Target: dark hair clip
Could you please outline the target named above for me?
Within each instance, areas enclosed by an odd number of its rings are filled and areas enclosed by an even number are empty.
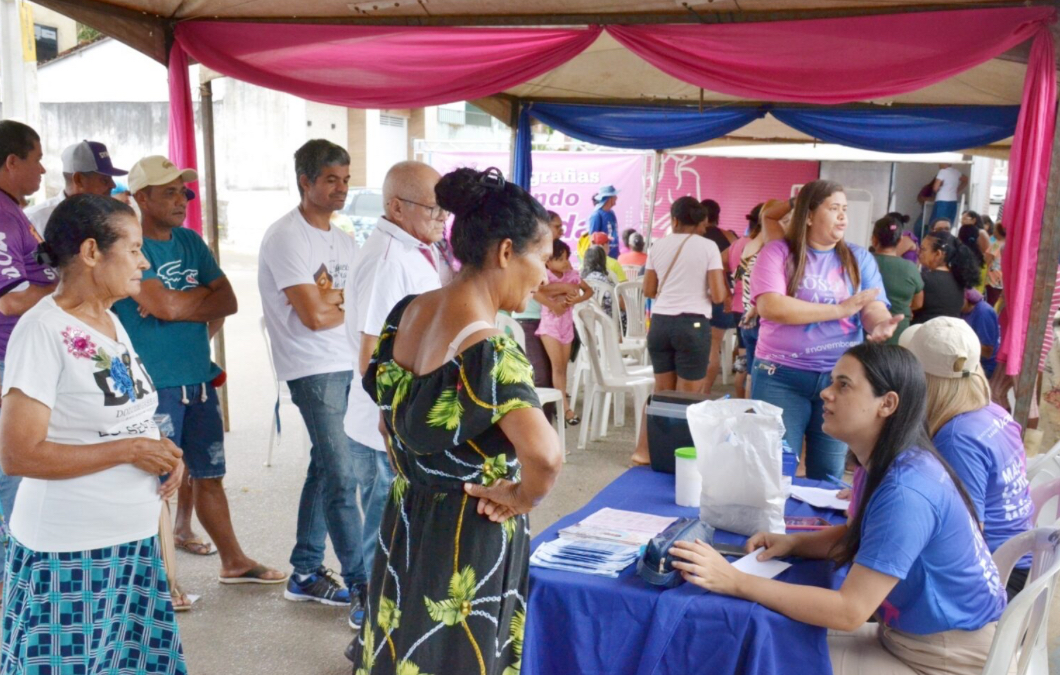
[[[38,247],[35,253],[36,260],[38,264],[53,267],[57,267],[57,258],[48,243],[42,242]]]
[[[495,167],[490,167],[483,171],[479,180],[480,184],[491,189],[499,191],[504,189],[506,181],[501,171]]]

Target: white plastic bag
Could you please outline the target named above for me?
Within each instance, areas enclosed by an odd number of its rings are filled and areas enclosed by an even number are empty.
[[[716,528],[747,535],[760,531],[785,533],[784,510],[786,499],[782,478],[782,443],[784,428],[781,408],[761,401],[744,399],[727,399],[694,404],[687,409],[687,419],[697,453],[697,462],[702,478],[701,519]]]

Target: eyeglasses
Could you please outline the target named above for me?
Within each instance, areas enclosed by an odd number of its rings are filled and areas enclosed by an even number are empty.
[[[441,221],[447,219],[450,213],[438,205],[433,206],[398,197],[399,200],[415,205],[419,206],[428,210],[430,219]]]

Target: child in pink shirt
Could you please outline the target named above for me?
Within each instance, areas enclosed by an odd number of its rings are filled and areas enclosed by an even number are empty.
[[[552,381],[553,387],[563,393],[563,405],[566,424],[573,426],[578,424],[580,420],[569,407],[569,398],[566,391],[566,374],[575,332],[574,327],[572,306],[587,301],[592,295],[592,288],[582,280],[570,263],[571,249],[562,240],[556,239],[553,243],[553,256],[546,264],[549,285],[563,284],[567,285],[566,308],[563,313],[558,315],[546,306],[542,306],[539,327],[536,333],[540,338],[552,365]]]

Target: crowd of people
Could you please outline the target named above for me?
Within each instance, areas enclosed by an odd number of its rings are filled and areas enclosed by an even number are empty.
[[[224,431],[217,391],[227,376],[211,359],[210,339],[239,308],[233,288],[200,236],[182,227],[196,174],[160,156],[144,157],[127,171],[115,168],[104,144],[86,140],[63,151],[64,193],[24,210],[44,174],[39,136],[26,124],[0,123],[0,468],[0,508],[6,520],[1,674],[60,672],[187,672],[175,612],[191,608],[166,552],[172,546],[200,556],[218,552],[220,584],[283,584],[287,600],[345,607],[357,635],[345,649],[356,673],[518,673],[528,599],[529,514],[552,489],[564,458],[534,387],[553,386],[565,394],[555,413],[578,425],[566,394],[577,305],[594,299],[611,315],[633,311],[614,290],[617,282],[638,277],[651,304],[647,345],[657,389],[709,394],[721,369],[724,333],[739,334],[737,392],[781,408],[787,445],[803,452],[807,477],[840,482],[852,470],[848,524],[809,534],[755,534],[747,548],[764,547],[761,559],[794,555],[851,565],[839,591],[745,576],[706,544],[679,544],[672,552],[686,581],[715,592],[748,598],[802,622],[827,627],[835,672],[981,672],[1001,611],[1028,579],[1027,560],[1003,584],[989,553],[1032,525],[1021,430],[1004,407],[1011,380],[998,362],[1003,227],[968,211],[954,224],[961,177],[944,165],[933,185],[940,225],[919,236],[901,213],[889,213],[874,224],[871,249],[846,242],[847,204],[843,186],[819,179],[802,187],[796,198],[767,200],[750,212],[743,235],[720,228],[720,204],[686,195],[672,202],[669,234],[647,246],[642,234],[617,226],[615,188],[601,187],[575,259],[559,218],[496,170],[459,169],[443,176],[426,164],[406,160],[390,168],[383,183],[384,216],[362,247],[331,223],[347,199],[351,156],[329,140],[309,140],[293,154],[300,202],[267,229],[259,251],[258,286],[277,376],[288,384],[312,446],[287,571],[265,565],[242,550],[224,492]],[[511,313],[525,330],[527,351],[495,325],[498,312]],[[648,463],[646,429],[637,442],[631,464]],[[123,175],[134,208],[111,194]],[[337,575],[323,565],[328,540],[340,565]],[[212,544],[192,530],[195,513]]]

